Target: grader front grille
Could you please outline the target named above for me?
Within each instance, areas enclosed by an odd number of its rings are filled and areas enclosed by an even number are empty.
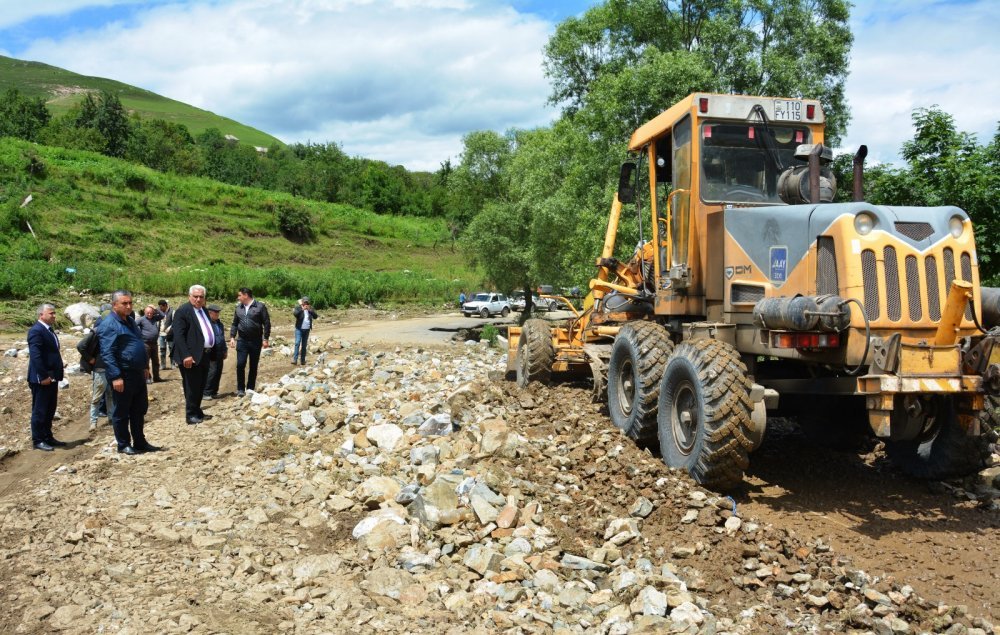
[[[897,250],[890,245],[882,249],[880,266],[878,255],[874,250],[866,249],[861,252],[860,259],[863,283],[863,296],[866,314],[870,322],[885,321],[890,324],[902,320],[902,308],[905,304],[909,320],[915,322],[922,320],[925,314],[932,322],[940,321],[942,308],[947,300],[946,295],[956,277],[956,270],[961,276],[961,280],[972,282],[972,256],[966,252],[958,253],[958,263],[953,249],[949,247],[923,256],[905,255],[901,267]],[[972,320],[972,308],[967,306],[965,318]],[[905,298],[900,295],[905,288]]]

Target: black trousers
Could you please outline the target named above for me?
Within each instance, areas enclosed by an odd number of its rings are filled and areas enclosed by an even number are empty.
[[[203,356],[201,362],[186,369],[182,363],[179,367],[182,378],[182,382],[185,399],[185,412],[186,418],[201,418],[204,414],[201,408],[201,404],[206,387],[209,367],[209,355],[207,351]]]
[[[210,362],[204,393],[204,396],[216,396],[218,393],[222,374],[224,366],[224,359]]]
[[[52,424],[58,401],[58,383],[54,381],[47,385],[42,385],[35,383],[29,383],[32,397],[31,431],[33,444],[48,442],[53,439]]]
[[[237,383],[237,391],[241,392],[247,389],[254,390],[262,347],[262,340],[253,341],[240,338],[237,341],[237,371],[236,375]],[[249,360],[249,369],[245,368]],[[246,369],[246,381],[244,381],[244,375]]]
[[[124,390],[120,393],[113,390],[110,382],[107,390],[111,393],[112,403],[110,417],[118,447],[123,448],[130,445],[141,447],[147,443],[144,434],[144,421],[148,406],[148,398],[147,387],[143,371],[128,371],[121,378],[124,382]]]

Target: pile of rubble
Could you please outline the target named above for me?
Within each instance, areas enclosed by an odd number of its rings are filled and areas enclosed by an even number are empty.
[[[382,350],[335,345],[310,367],[298,368],[246,398],[213,402],[211,422],[185,427],[176,404],[153,403],[148,436],[168,451],[131,458],[116,454],[104,433],[94,458],[59,469],[22,500],[0,503],[0,572],[6,581],[0,624],[6,633],[58,629],[83,632],[361,632],[754,633],[768,632],[995,633],[989,621],[920,597],[904,582],[859,570],[816,537],[800,536],[744,518],[734,500],[703,489],[618,434],[595,404],[580,402],[581,391],[567,387],[520,389],[500,379],[506,358],[482,343],[443,350]]]

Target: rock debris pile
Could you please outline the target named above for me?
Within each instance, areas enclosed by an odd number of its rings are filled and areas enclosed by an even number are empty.
[[[184,425],[174,404],[152,403],[148,435],[169,451],[130,458],[116,454],[105,430],[94,458],[59,468],[23,498],[0,505],[0,571],[6,587],[0,625],[4,632],[248,633],[253,632],[709,633],[826,632],[993,634],[993,625],[963,609],[920,598],[905,582],[858,569],[815,536],[800,536],[744,518],[734,500],[703,489],[618,434],[596,405],[580,401],[585,392],[569,387],[519,389],[502,379],[503,354],[478,343],[441,350],[385,350],[334,346],[308,367],[298,368],[246,398],[212,402],[213,419],[197,427]]]

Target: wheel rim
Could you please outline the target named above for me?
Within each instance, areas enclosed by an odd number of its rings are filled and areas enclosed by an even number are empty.
[[[626,360],[621,367],[616,388],[620,412],[626,418],[631,415],[633,402],[635,395],[635,379],[633,365],[631,360]]]
[[[480,313],[481,317],[484,318],[488,318],[489,316],[489,312],[487,309],[483,309]]]
[[[673,394],[671,413],[671,424],[674,442],[680,452],[688,456],[694,448],[698,424],[701,415],[694,386],[690,381],[684,381],[679,384]]]

